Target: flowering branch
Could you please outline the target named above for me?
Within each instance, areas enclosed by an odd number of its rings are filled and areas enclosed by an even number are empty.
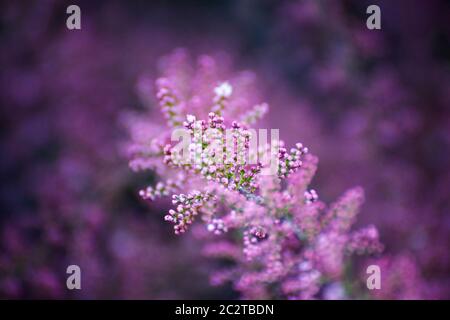
[[[190,90],[178,90],[175,85],[181,81],[165,77],[157,81],[157,95],[162,113],[168,121],[168,130],[177,129],[183,130],[187,139],[183,148],[167,139],[170,133],[165,134],[160,160],[168,170],[162,172],[169,177],[175,172],[184,172],[184,180],[160,182],[154,188],[149,187],[139,193],[145,200],[153,200],[157,196],[166,196],[178,190],[197,190],[184,194],[174,194],[171,201],[176,207],[165,214],[165,220],[174,224],[175,235],[185,233],[198,215],[207,225],[203,230],[216,236],[206,245],[205,255],[230,259],[235,262],[233,267],[220,271],[212,276],[212,282],[216,285],[230,280],[245,298],[283,297],[292,298],[314,298],[326,283],[341,281],[345,257],[351,254],[374,254],[382,250],[377,231],[373,226],[357,231],[350,231],[364,197],[361,187],[352,189],[329,208],[320,200],[317,191],[308,187],[317,169],[318,160],[300,142],[288,151],[283,141],[273,140],[270,145],[254,146],[255,131],[248,126],[257,122],[268,110],[267,104],[257,104],[252,110],[235,108],[229,113],[230,105],[234,104],[233,78],[212,88],[210,76],[202,84],[201,75],[210,73],[205,71],[206,65],[202,65],[200,73],[193,76],[196,80]],[[201,96],[208,86],[213,94],[211,104],[197,105],[193,108],[186,107],[193,98],[179,94],[186,91],[193,96]],[[275,171],[269,171],[275,163]],[[197,86],[203,92],[196,92]],[[206,120],[200,117],[206,113]]]

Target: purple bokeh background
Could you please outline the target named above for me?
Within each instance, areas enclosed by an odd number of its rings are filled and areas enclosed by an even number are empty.
[[[122,120],[127,113],[146,110],[149,106],[139,98],[137,87],[140,79],[155,79],[159,57],[179,47],[187,48],[193,56],[203,53],[226,53],[233,58],[236,69],[252,69],[258,76],[260,96],[272,106],[265,123],[272,128],[280,128],[281,137],[289,144],[301,140],[321,159],[313,186],[327,203],[355,184],[366,190],[366,200],[359,222],[376,224],[386,248],[382,263],[388,271],[389,290],[377,297],[392,299],[416,298],[433,299],[450,298],[450,205],[449,198],[450,176],[450,5],[444,1],[205,1],[118,1],[78,2],[82,12],[82,31],[69,31],[65,25],[67,1],[2,2],[0,33],[0,175],[0,298],[234,298],[238,295],[230,288],[209,286],[208,273],[215,266],[201,255],[200,244],[190,234],[176,238],[162,218],[167,207],[165,202],[145,203],[137,196],[138,189],[154,180],[153,175],[133,174],[122,151],[129,138]],[[65,288],[66,266],[77,263],[83,271],[83,290],[69,291]],[[382,12],[382,31],[372,31],[365,27],[365,10],[369,4],[379,4]],[[399,280],[395,276],[403,272],[408,276]]]

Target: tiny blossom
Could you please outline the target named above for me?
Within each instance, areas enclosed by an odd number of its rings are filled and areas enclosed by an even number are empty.
[[[301,143],[297,143],[295,147],[291,149],[289,153],[287,151],[284,147],[280,147],[278,153],[279,164],[280,163],[278,171],[278,175],[283,178],[287,177],[290,174],[296,171],[300,168],[302,164],[301,157],[308,153],[308,149],[304,147]]]
[[[234,100],[244,102],[248,100],[240,86],[245,82],[233,79],[234,89],[227,81],[214,88],[210,86],[211,79],[207,69],[218,65],[211,57],[202,57],[198,73],[194,72],[193,81],[181,80],[172,75],[157,81],[158,98],[162,112],[168,120],[169,127],[182,126],[190,137],[187,154],[180,152],[169,139],[170,132],[159,140],[159,160],[164,169],[156,169],[160,178],[173,178],[173,172],[182,172],[185,178],[161,182],[140,192],[142,197],[149,199],[183,190],[188,193],[173,194],[172,201],[174,208],[169,210],[164,219],[173,224],[175,234],[184,234],[197,218],[207,226],[193,233],[205,239],[204,254],[210,257],[232,260],[235,264],[212,274],[211,283],[218,285],[229,281],[241,293],[243,298],[255,299],[277,297],[292,299],[312,299],[322,294],[324,298],[342,298],[340,283],[348,256],[354,254],[377,254],[382,250],[377,230],[373,227],[352,231],[356,216],[364,199],[363,189],[357,187],[348,191],[336,202],[329,207],[319,200],[318,193],[309,187],[317,169],[318,159],[300,142],[289,149],[282,140],[251,149],[252,129],[248,126],[255,123],[267,112],[268,106],[264,103],[242,108],[232,104]],[[262,171],[269,168],[273,159],[276,166],[272,175],[264,175]],[[190,92],[196,102],[181,93]],[[198,86],[204,76],[208,83]],[[190,83],[193,88],[186,88]]]
[[[177,195],[173,195],[172,200],[173,205],[177,205],[176,210],[170,209],[168,214],[164,218],[165,220],[170,222],[174,224],[174,230],[177,235],[186,231],[188,226],[192,224],[199,211],[203,206],[207,202],[215,197],[209,193],[202,193],[198,191],[195,191],[190,194],[186,195],[182,194]]]
[[[250,243],[254,244],[264,240],[267,239],[268,235],[264,228],[260,227],[252,227],[251,229],[245,232],[244,237],[248,237]]]
[[[263,103],[254,106],[253,109],[246,113],[241,117],[240,122],[250,125],[255,123],[259,120],[263,118],[266,113],[267,113],[269,108],[267,103]]]
[[[356,231],[350,234],[350,238],[347,244],[347,250],[351,253],[355,252],[359,254],[366,253],[373,253],[382,252],[383,246],[379,241],[378,230],[372,225]]]
[[[155,199],[155,198],[164,196],[168,196],[172,193],[179,189],[181,185],[181,182],[175,181],[171,180],[173,179],[169,179],[165,182],[167,183],[159,182],[157,183],[155,187],[150,186],[143,190],[139,191],[139,195],[144,199],[156,200]]]
[[[213,100],[214,104],[212,106],[211,110],[212,112],[218,114],[216,115],[221,115],[224,110],[227,109],[228,105],[228,100],[232,94],[233,90],[232,86],[227,82],[225,82],[217,86],[214,90],[215,96]]]
[[[309,189],[311,190],[305,191],[304,196],[305,194],[305,202],[308,204],[315,202],[318,200],[318,196],[317,192],[313,189]]]
[[[196,119],[197,118],[193,115],[188,115],[186,116],[187,122],[188,124],[193,123]]]
[[[159,78],[156,83],[158,90],[156,96],[160,104],[161,109],[170,126],[175,126],[180,125],[180,114],[182,107],[176,94],[172,87],[173,85],[168,78]]]
[[[230,97],[233,91],[233,89],[231,85],[227,82],[225,82],[221,84],[214,89],[215,94],[219,97],[227,98]]]
[[[208,231],[218,235],[224,233],[228,231],[228,229],[222,219],[214,219],[207,225],[207,229]]]

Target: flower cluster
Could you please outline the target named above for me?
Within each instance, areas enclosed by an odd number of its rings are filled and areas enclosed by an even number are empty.
[[[223,262],[227,267],[211,275],[213,285],[232,279],[234,287],[248,296],[271,297],[298,293],[323,298],[450,299],[450,253],[449,192],[450,179],[448,167],[450,135],[450,82],[447,50],[436,52],[435,35],[449,40],[444,1],[423,1],[410,7],[403,20],[388,15],[383,34],[366,29],[354,15],[354,8],[366,9],[361,1],[352,0],[324,5],[318,0],[281,1],[269,12],[259,1],[208,2],[208,10],[192,8],[189,18],[174,24],[159,24],[162,11],[167,19],[183,16],[187,7],[163,1],[148,1],[137,18],[134,5],[126,1],[107,10],[90,10],[92,27],[85,29],[82,37],[73,37],[52,22],[61,5],[55,1],[36,2],[12,1],[3,4],[1,68],[1,100],[5,106],[0,147],[2,176],[0,226],[0,298],[127,298],[164,299],[205,297],[230,297],[227,289],[205,287],[202,253]],[[167,223],[158,223],[158,217],[144,215],[129,192],[145,185],[144,179],[153,179],[149,209],[152,213],[169,211],[168,201],[159,201],[157,197],[202,189],[207,185],[185,180],[161,161],[169,132],[164,113],[180,124],[188,113],[206,121],[219,86],[226,80],[233,90],[224,103],[220,116],[247,126],[278,127],[290,147],[300,136],[321,159],[320,176],[303,191],[289,180],[309,177],[314,161],[302,158],[302,168],[282,182],[282,191],[275,198],[271,194],[279,182],[264,178],[265,188],[243,194],[213,185],[224,196],[204,204],[189,232],[180,239],[169,232],[163,242],[160,233],[167,230]],[[294,273],[269,287],[248,287],[255,275],[243,249],[245,214],[259,210],[260,206],[238,206],[248,200],[274,209],[293,198],[304,199],[299,206],[290,208],[291,220],[299,230],[283,243],[283,254],[300,253],[323,231],[318,221],[328,209],[322,201],[353,184],[363,184],[367,198],[363,219],[376,225],[390,254],[368,264],[378,264],[382,271],[382,290],[366,290],[367,273],[362,259],[346,260],[346,274],[362,273],[360,279],[315,280],[324,276],[305,254]],[[202,54],[194,66],[186,64],[187,51],[179,50],[157,65],[175,105],[160,113],[153,64],[161,48],[182,42],[192,45],[193,50],[219,47],[225,51],[215,58]],[[262,76],[268,99],[276,108],[265,118],[268,107],[252,84],[256,78],[252,72],[231,73],[229,54],[237,51],[231,43],[259,48],[244,55]],[[371,226],[351,233],[344,255],[367,253],[377,236]],[[83,269],[83,290],[67,291],[62,267],[75,263]],[[209,24],[239,17],[241,33],[233,33],[229,23],[217,32],[198,33],[204,27],[206,10]],[[132,127],[132,146],[123,150],[123,119]],[[419,46],[404,23],[427,30]],[[119,34],[101,25],[112,14],[121,26]],[[382,9],[393,13],[403,9],[400,1],[385,1]],[[128,151],[131,169],[152,171],[136,174],[124,168],[122,154]],[[207,236],[203,251],[194,246],[191,236]],[[142,103],[134,99],[130,79],[137,79],[137,95]],[[270,244],[272,231],[267,238],[250,248],[262,248]],[[157,184],[171,185],[169,179],[177,183],[176,189],[163,191]],[[112,287],[104,269],[112,270],[117,284]],[[247,37],[256,28],[259,37]],[[355,282],[362,286],[360,293],[355,292]],[[139,113],[147,107],[151,117]],[[103,59],[91,59],[93,51]],[[276,215],[281,222],[284,214],[281,210]],[[321,198],[312,195],[313,187]]]
[[[156,200],[155,199],[156,197],[167,196],[168,196],[180,188],[181,185],[180,182],[172,180],[173,179],[168,179],[167,182],[163,183],[164,182],[158,182],[155,187],[149,186],[146,189],[139,191],[139,195],[144,199]]]
[[[182,194],[172,196],[172,204],[177,205],[176,210],[171,209],[167,215],[165,216],[165,220],[174,223],[174,228],[175,234],[183,233],[187,230],[187,226],[193,223],[195,217],[204,204],[215,198],[210,192],[202,193],[198,191],[195,191],[190,194],[186,195]]]
[[[157,98],[159,102],[161,110],[163,113],[167,121],[169,126],[176,126],[180,124],[180,116],[179,112],[182,110],[182,106],[178,100],[177,96],[171,85],[169,80],[165,78],[161,78],[156,82],[158,89]]]
[[[212,93],[210,103],[186,109],[193,96],[202,95],[193,88],[187,90],[176,87],[177,79],[166,78],[157,80],[157,94],[163,114],[169,121],[168,130],[179,129],[184,131],[188,139],[184,147],[169,141],[167,133],[160,141],[164,146],[160,161],[166,166],[166,170],[157,174],[173,178],[175,172],[183,172],[185,179],[176,181],[162,182],[141,192],[143,199],[152,199],[157,195],[167,195],[172,189],[197,190],[186,194],[173,195],[172,202],[176,207],[165,214],[165,220],[173,223],[176,234],[184,233],[198,215],[207,226],[196,230],[195,235],[202,237],[212,237],[205,247],[205,254],[234,262],[232,266],[213,274],[211,281],[215,284],[231,281],[235,289],[241,292],[244,298],[282,297],[300,299],[317,297],[325,284],[338,283],[343,278],[345,262],[350,254],[377,253],[382,250],[377,231],[373,226],[357,231],[351,230],[364,197],[362,188],[355,188],[348,191],[335,203],[327,208],[314,189],[308,188],[317,168],[317,158],[309,153],[307,148],[299,143],[289,150],[282,141],[272,141],[270,146],[266,145],[252,148],[253,129],[249,127],[267,111],[267,104],[256,103],[250,112],[229,107],[235,103],[235,89],[233,77],[209,87]],[[174,92],[190,92],[183,98]],[[268,170],[275,163],[275,171]],[[203,64],[201,75],[206,72]],[[199,74],[192,76],[198,81]],[[206,90],[208,86],[202,86],[202,90]]]
[[[272,165],[265,160],[274,161],[277,168],[277,173],[280,178],[284,178],[298,170],[302,164],[301,157],[307,153],[308,149],[299,143],[287,153],[283,141],[275,141],[272,149],[278,147],[272,158],[268,155],[267,145],[262,148],[251,148],[252,135],[251,131],[234,120],[228,131],[224,118],[211,111],[207,120],[196,120],[195,115],[187,115],[186,120],[183,124],[187,131],[189,140],[187,147],[187,154],[180,153],[177,145],[167,144],[164,148],[164,163],[169,166],[182,169],[192,174],[199,174],[209,181],[214,181],[223,185],[231,190],[236,190],[243,193],[254,193],[258,187],[258,176],[263,168]]]

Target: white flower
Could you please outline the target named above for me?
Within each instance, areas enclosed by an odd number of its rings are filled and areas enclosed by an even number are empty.
[[[193,115],[189,115],[191,114],[187,115],[187,122],[189,123],[193,123],[196,119],[197,118]]]
[[[224,97],[226,98],[231,96],[233,89],[231,85],[227,82],[225,82],[221,84],[214,89],[215,94],[220,97]]]

